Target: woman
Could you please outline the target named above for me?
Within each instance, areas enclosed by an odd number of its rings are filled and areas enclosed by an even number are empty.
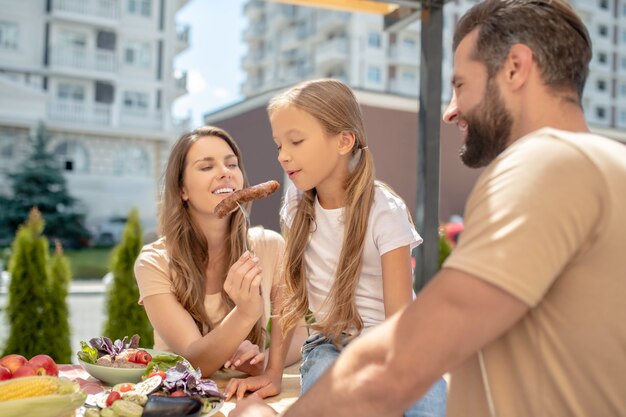
[[[221,129],[207,126],[181,136],[173,148],[167,164],[160,218],[160,239],[144,247],[135,264],[135,274],[139,288],[140,299],[155,330],[155,349],[172,351],[186,358],[206,376],[225,366],[253,375],[262,373],[265,366],[265,330],[273,302],[279,302],[277,287],[284,242],[278,233],[260,228],[248,229],[244,213],[239,209],[221,219],[214,213],[215,206],[230,194],[249,185],[242,163],[240,150],[228,133]],[[298,349],[306,334],[296,337],[292,349],[284,349],[289,346],[290,334],[285,335],[285,343],[271,343],[284,340],[281,328],[274,320],[270,344],[273,352],[292,363],[299,359]]]

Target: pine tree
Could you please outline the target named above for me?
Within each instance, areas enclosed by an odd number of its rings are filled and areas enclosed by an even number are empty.
[[[47,323],[43,328],[43,334],[48,346],[48,354],[58,363],[70,363],[72,358],[71,341],[71,333],[69,319],[69,311],[66,299],[69,291],[69,285],[71,281],[71,273],[70,264],[68,258],[63,255],[63,250],[60,241],[56,240],[55,243],[56,248],[55,253],[52,257],[50,265],[50,282],[48,296],[44,317]]]
[[[47,151],[48,137],[44,124],[39,124],[35,137],[30,139],[33,146],[33,151],[18,171],[8,175],[12,183],[12,194],[10,198],[0,196],[0,203],[4,210],[0,214],[0,233],[11,235],[25,219],[25,214],[33,207],[37,207],[45,220],[46,228],[45,232],[48,237],[59,239],[73,245],[81,245],[88,241],[89,233],[84,226],[84,214],[74,207],[79,203],[69,194],[63,173],[53,154]]]
[[[11,277],[8,292],[8,298],[7,313],[9,329],[9,334],[3,354],[17,353],[28,358],[48,351],[48,343],[42,336],[42,329],[45,324],[44,315],[48,282],[47,262],[48,258],[48,241],[42,234],[45,224],[40,212],[36,207],[30,211],[27,222],[19,228],[12,246],[12,253],[9,263],[9,270]]]
[[[107,320],[105,324],[103,334],[113,340],[137,334],[141,337],[140,346],[150,348],[153,344],[153,331],[143,307],[138,304],[139,293],[134,274],[134,264],[142,247],[141,237],[142,233],[137,210],[133,209],[130,213],[124,230],[122,240],[114,249],[112,263],[113,282],[107,294],[106,306],[107,312]]]

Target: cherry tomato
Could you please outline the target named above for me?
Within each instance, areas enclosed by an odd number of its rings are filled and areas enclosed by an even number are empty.
[[[158,370],[160,371],[155,371],[149,374],[149,377],[157,376],[157,375],[161,377],[162,380],[165,380],[166,376],[164,371]]]
[[[105,403],[107,407],[111,406],[114,402],[121,399],[121,395],[120,393],[116,391],[112,391],[107,397],[107,398]]]
[[[128,357],[128,361],[131,362],[135,363],[136,362],[136,358],[138,351],[134,351],[130,353]]]
[[[132,384],[126,383],[127,384],[122,384],[119,388],[119,392],[123,393],[126,392],[133,390],[134,388]]]
[[[152,360],[152,356],[147,352],[144,350],[138,350],[135,359],[135,363],[142,364],[147,364]]]
[[[183,391],[175,391],[169,395],[171,396],[169,397],[181,397],[186,396],[186,393]]]

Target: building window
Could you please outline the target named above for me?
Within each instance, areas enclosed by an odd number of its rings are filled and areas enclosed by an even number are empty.
[[[381,78],[381,71],[379,67],[375,66],[369,66],[368,69],[367,79],[371,82],[379,83]]]
[[[63,46],[79,49],[82,49],[86,47],[87,42],[87,38],[86,34],[80,32],[72,31],[62,31],[59,33],[60,43]]]
[[[125,46],[124,56],[124,60],[126,64],[135,66],[146,67],[150,67],[151,55],[150,44],[142,42],[130,42]]]
[[[624,70],[626,70],[626,57],[622,57],[621,60],[621,68]]]
[[[597,119],[605,119],[606,115],[606,111],[604,107],[596,107],[595,111]]]
[[[599,3],[599,5],[600,9],[607,10],[609,9],[609,1],[607,0],[600,0]]]
[[[139,15],[146,17],[150,17],[151,13],[152,0],[127,0],[127,10],[129,14]]]
[[[54,153],[61,164],[61,168],[66,171],[75,172],[87,172],[89,168],[89,160],[87,151],[79,142],[72,140],[67,141],[63,141],[54,148]]]
[[[147,93],[126,91],[124,93],[124,97],[123,104],[126,109],[140,111],[147,111],[148,107],[149,97]]]
[[[608,60],[607,55],[607,54],[603,52],[599,52],[601,53],[598,53],[598,62],[602,64],[606,64]]]
[[[376,48],[377,49],[381,47],[381,37],[380,33],[374,32],[370,32],[368,35],[368,46],[372,48]]]
[[[601,37],[607,37],[608,35],[608,27],[605,25],[600,25],[598,28],[598,32]]]
[[[416,73],[403,71],[401,74],[401,77],[403,81],[410,82],[414,82],[416,79],[416,75],[414,74]]]
[[[19,42],[19,36],[18,27],[16,23],[10,22],[0,21],[0,49],[8,49],[17,50]]]
[[[15,154],[15,148],[14,144],[17,139],[14,135],[10,135],[6,132],[0,132],[0,160],[10,161],[14,158]]]
[[[403,46],[410,49],[414,49],[416,46],[417,41],[413,38],[406,37],[402,39],[402,42]]]
[[[621,33],[622,43],[626,44],[626,29],[623,29]]]
[[[620,84],[620,95],[626,97],[626,84]]]
[[[626,124],[626,110],[621,110],[620,113],[620,123],[625,124]]]
[[[596,86],[598,91],[606,91],[606,81],[604,80],[597,80]]]
[[[57,98],[61,100],[68,101],[74,101],[81,102],[85,100],[85,88],[81,85],[66,83],[59,83],[57,93]]]

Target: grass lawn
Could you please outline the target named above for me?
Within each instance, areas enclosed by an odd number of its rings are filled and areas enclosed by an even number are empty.
[[[72,270],[73,279],[85,279],[102,278],[109,270],[113,248],[114,247],[99,247],[97,248],[89,248],[77,250],[70,250],[64,251],[65,255],[69,258]]]

